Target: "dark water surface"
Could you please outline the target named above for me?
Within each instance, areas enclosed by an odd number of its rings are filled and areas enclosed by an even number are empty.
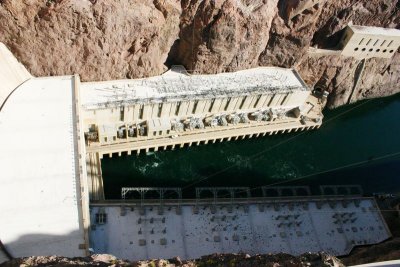
[[[203,186],[245,186],[253,188],[278,182],[282,185],[302,184],[315,186],[322,184],[361,184],[366,192],[386,192],[395,193],[400,192],[400,155],[380,158],[400,151],[400,94],[392,97],[363,101],[355,104],[324,112],[325,116],[323,126],[318,130],[301,133],[286,134],[197,146],[169,151],[156,152],[150,155],[137,155],[108,158],[102,159],[102,166],[106,198],[111,199],[120,198],[121,187],[126,186],[183,187],[185,197],[193,197],[194,187]]]

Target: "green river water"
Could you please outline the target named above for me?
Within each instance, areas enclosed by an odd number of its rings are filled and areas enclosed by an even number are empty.
[[[184,197],[193,197],[195,187],[206,186],[246,186],[254,189],[253,195],[259,194],[259,186],[277,184],[285,186],[294,184],[309,185],[314,189],[323,184],[361,184],[366,193],[379,192],[400,193],[400,112],[400,94],[390,97],[364,101],[324,112],[325,116],[323,126],[316,130],[286,134],[197,146],[169,151],[161,151],[149,154],[104,158],[102,162],[103,175],[106,199],[119,199],[121,187],[131,186],[140,187],[183,187]]]

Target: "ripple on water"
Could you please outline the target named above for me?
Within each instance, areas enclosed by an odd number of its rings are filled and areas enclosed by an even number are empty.
[[[227,159],[228,162],[232,164],[237,166],[240,169],[252,169],[251,158],[247,156],[237,154],[237,155],[228,156]]]
[[[300,176],[300,172],[296,166],[291,162],[283,161],[278,161],[280,162],[275,162],[272,167],[272,172],[271,178],[278,180],[284,180],[296,178]]]
[[[139,171],[142,175],[145,175],[150,173],[156,169],[162,166],[163,162],[160,158],[155,155],[157,154],[152,154],[153,157],[149,157],[150,160],[146,161],[138,161],[133,163],[133,167]]]

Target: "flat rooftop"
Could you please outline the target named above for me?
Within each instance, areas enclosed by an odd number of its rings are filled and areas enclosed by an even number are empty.
[[[350,25],[347,26],[355,32],[355,33],[368,34],[378,35],[387,36],[399,36],[400,38],[400,30],[392,28],[386,28],[370,26]]]
[[[277,253],[285,252],[295,255],[299,255],[303,253],[325,251],[334,255],[347,255],[356,245],[376,244],[392,236],[389,231],[373,198],[362,198],[356,197],[351,199],[326,200],[322,199],[308,200],[295,199],[289,200],[272,200],[266,203],[251,204],[247,203],[201,204],[164,205],[160,214],[160,206],[149,204],[141,207],[139,203],[128,206],[127,201],[119,206],[96,204],[91,206],[91,246],[96,253],[109,253],[121,258],[133,260],[180,257],[184,259],[191,259],[214,253],[245,253],[254,254]],[[96,213],[107,213],[107,220],[105,224],[96,223]]]
[[[79,176],[77,150],[76,124],[74,110],[74,76],[69,76],[46,78],[33,78],[27,81],[11,94],[0,112],[0,171],[0,209],[1,213],[0,226],[0,238],[13,256],[18,257],[34,255],[48,255],[83,256],[85,251],[79,249],[79,244],[85,244],[84,240],[79,193]]]
[[[273,67],[261,67],[229,73],[224,73],[209,75],[189,75],[183,67],[176,66],[162,75],[148,78],[129,80],[123,80],[99,82],[82,83],[81,88],[81,104],[88,109],[92,109],[131,103],[140,103],[174,101],[194,98],[198,99],[205,98],[235,96],[266,93],[287,92],[294,90],[309,90],[295,70]]]

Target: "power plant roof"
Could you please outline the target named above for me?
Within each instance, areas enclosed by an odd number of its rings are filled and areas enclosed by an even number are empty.
[[[84,107],[88,109],[92,109],[123,105],[131,103],[139,103],[177,101],[187,99],[198,99],[256,94],[275,93],[279,92],[283,93],[295,90],[309,90],[295,70],[273,67],[261,67],[229,73],[224,73],[208,75],[191,75],[187,74],[183,67],[176,66],[162,75],[148,78],[129,80],[122,80],[102,82],[82,83],[81,88],[81,102]]]

